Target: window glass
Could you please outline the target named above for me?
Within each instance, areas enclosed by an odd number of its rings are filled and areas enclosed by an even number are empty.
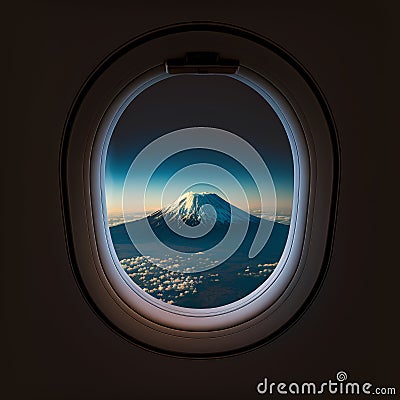
[[[261,96],[245,84],[226,76],[186,76],[172,76],[148,88],[132,101],[121,116],[112,134],[106,156],[105,186],[108,221],[112,243],[124,273],[147,294],[161,301],[177,306],[193,308],[210,308],[229,304],[251,293],[271,276],[277,268],[287,240],[291,218],[293,194],[293,159],[287,135],[277,115]]]

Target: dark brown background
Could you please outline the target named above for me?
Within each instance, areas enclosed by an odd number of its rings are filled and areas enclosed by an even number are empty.
[[[345,370],[352,381],[369,381],[379,386],[396,386],[400,392],[398,329],[399,310],[398,199],[398,149],[395,142],[399,133],[396,88],[398,39],[396,2],[298,1],[275,3],[264,1],[227,2],[203,1],[190,5],[186,3],[97,1],[22,2],[2,9],[4,82],[8,90],[2,91],[6,106],[6,129],[1,131],[1,211],[1,321],[2,367],[0,392],[5,399],[245,399],[260,398],[254,387],[265,376],[274,381],[317,381],[332,379],[338,370]],[[302,318],[288,331],[271,343],[249,353],[222,359],[204,360],[178,359],[152,353],[134,346],[115,334],[91,311],[75,283],[68,260],[63,230],[59,186],[59,152],[63,125],[75,95],[89,74],[106,55],[138,34],[163,25],[194,20],[218,21],[235,24],[263,34],[288,50],[307,68],[319,84],[331,108],[337,125],[341,148],[342,169],[337,226],[332,260],[327,277],[317,298]]]

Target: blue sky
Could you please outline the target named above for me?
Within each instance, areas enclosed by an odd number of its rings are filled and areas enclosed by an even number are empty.
[[[174,130],[196,126],[210,126],[227,130],[240,136],[253,146],[262,157],[270,172],[274,182],[278,202],[277,207],[278,213],[290,214],[293,191],[293,163],[289,143],[278,117],[260,96],[245,85],[226,77],[194,77],[186,76],[169,79],[148,89],[132,102],[121,117],[113,133],[108,150],[106,162],[106,182],[107,210],[115,212],[121,211],[123,185],[131,163],[143,148],[157,138]],[[218,166],[230,172],[240,183],[246,193],[251,209],[257,209],[259,205],[259,195],[254,180],[240,163],[226,154],[212,150],[200,149],[191,149],[174,154],[159,166],[150,180],[146,205],[149,211],[157,210],[161,204],[160,194],[169,178],[178,171],[187,166],[204,163]],[[200,164],[196,169],[196,177],[190,190],[195,191],[213,191],[222,196],[228,182],[210,186],[207,177],[202,175],[202,168]],[[235,204],[235,199],[228,199],[240,208],[242,204]],[[229,142],[226,150],[229,152]],[[177,192],[176,197],[182,194]],[[132,196],[138,195],[132,192]]]
[[[161,204],[161,195],[165,186],[170,178],[177,172],[190,165],[197,164],[195,168],[198,169],[198,175],[202,178],[191,181],[189,180],[183,184],[188,187],[188,190],[196,192],[215,192],[225,199],[227,191],[231,193],[236,189],[232,186],[227,188],[227,182],[221,182],[221,186],[209,183],[207,176],[202,177],[201,171],[203,167],[202,163],[210,164],[219,166],[227,170],[234,176],[244,189],[251,209],[258,209],[260,206],[260,197],[257,186],[254,180],[245,168],[237,161],[228,155],[216,151],[203,149],[194,149],[180,152],[172,156],[161,164],[150,179],[147,196],[148,200],[148,210],[155,210],[160,208]],[[110,210],[117,210],[121,202],[124,182],[129,166],[109,162],[106,174],[106,186],[108,206]],[[293,179],[292,174],[287,173],[286,169],[275,163],[269,167],[275,185],[275,189],[277,197],[285,208],[289,208],[292,196]],[[183,185],[180,181],[176,188],[176,199],[181,194],[179,188]],[[235,199],[230,199],[233,204],[243,208],[242,204],[235,203]],[[133,209],[128,211],[138,211]],[[130,191],[134,191],[133,187]],[[171,198],[171,202],[175,199]]]

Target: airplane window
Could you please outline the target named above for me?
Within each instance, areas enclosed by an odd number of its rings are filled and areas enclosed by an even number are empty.
[[[121,115],[113,131],[107,151],[105,181],[108,220],[112,242],[120,264],[131,280],[149,295],[166,303],[189,308],[212,308],[232,303],[250,294],[283,266],[279,263],[287,241],[291,217],[294,187],[292,150],[285,129],[276,113],[258,93],[248,86],[227,76],[177,75],[151,86],[134,99]]]
[[[90,76],[77,96],[67,120],[61,152],[60,169],[65,230],[73,273],[82,293],[98,316],[116,332],[132,342],[159,351],[183,355],[203,356],[236,352],[269,340],[295,321],[314,297],[327,269],[332,243],[338,181],[338,150],[333,122],[323,96],[311,77],[293,57],[266,39],[236,27],[199,23],[166,27],[137,38],[106,58]]]

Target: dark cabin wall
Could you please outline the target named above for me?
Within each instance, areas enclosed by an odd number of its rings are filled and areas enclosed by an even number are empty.
[[[213,398],[248,399],[259,398],[254,387],[265,376],[277,381],[320,381],[333,378],[338,370],[345,370],[353,380],[369,381],[382,386],[398,385],[398,269],[395,189],[398,179],[396,137],[399,129],[390,116],[396,109],[389,100],[397,101],[393,93],[396,69],[393,51],[399,36],[394,24],[396,12],[395,2],[280,2],[251,1],[235,3],[203,1],[195,4],[159,2],[43,2],[24,2],[3,9],[5,63],[8,68],[5,77],[7,130],[2,132],[1,304],[2,382],[0,389],[6,399],[190,399]],[[67,255],[63,229],[59,187],[58,159],[63,126],[74,97],[89,74],[107,54],[139,33],[167,24],[195,20],[211,20],[235,24],[259,32],[286,48],[311,72],[323,91],[336,121],[341,148],[342,168],[338,215],[333,254],[329,272],[318,296],[302,318],[288,331],[271,343],[249,353],[223,359],[203,360],[176,359],[137,348],[115,334],[92,312],[75,283]]]

